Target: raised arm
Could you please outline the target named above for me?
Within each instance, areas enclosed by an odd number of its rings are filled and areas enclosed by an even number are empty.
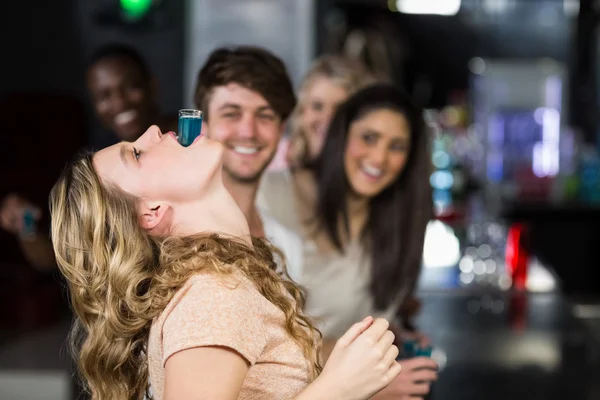
[[[56,265],[54,254],[48,234],[38,231],[28,232],[24,234],[26,230],[24,225],[25,213],[30,212],[35,221],[39,221],[41,214],[41,209],[17,194],[13,193],[4,198],[0,207],[0,226],[5,230],[17,237],[22,251],[27,261],[34,267],[41,270],[53,269]]]
[[[333,349],[321,375],[294,400],[359,400],[368,399],[388,385],[401,372],[401,366],[395,360],[398,354],[398,349],[394,344],[394,334],[388,330],[390,324],[385,320],[368,317],[362,321],[352,326],[337,342]]]

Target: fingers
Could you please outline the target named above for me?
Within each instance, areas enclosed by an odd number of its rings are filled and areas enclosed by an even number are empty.
[[[377,343],[388,330],[389,326],[389,322],[382,318],[377,318],[368,329],[364,332],[363,336],[367,339],[371,340],[373,344]]]
[[[398,394],[402,392],[401,399],[421,399],[429,393],[431,382],[437,380],[437,372],[431,368],[433,365],[434,369],[436,364],[424,357],[420,357],[401,361],[401,372],[397,374],[397,368],[393,363],[390,369],[390,374],[396,374],[396,378],[392,378],[389,385],[394,387]],[[395,364],[399,364],[397,361]]]
[[[410,378],[409,379],[414,382],[429,382],[437,380],[437,374],[435,371],[429,370],[417,370],[419,371],[414,371],[410,374]]]
[[[387,348],[385,354],[384,352],[383,363],[385,365],[392,365],[395,361],[399,353],[399,350],[397,346],[393,345],[388,348]]]
[[[16,208],[12,209],[4,210],[0,213],[0,223],[3,228],[10,232],[15,233],[19,232],[23,227],[23,216],[24,214],[22,208]]]
[[[22,222],[25,212],[29,211],[35,220],[39,220],[42,215],[42,210],[38,207],[16,194],[10,194],[5,198],[0,207],[0,222],[5,229],[10,230],[18,230],[22,228]]]
[[[425,382],[416,383],[410,382],[406,382],[402,384],[402,388],[400,392],[390,392],[395,394],[398,399],[422,399],[429,394],[431,388],[429,383]],[[391,383],[392,386],[396,383]]]
[[[437,363],[431,359],[426,357],[414,357],[416,358],[411,358],[403,361],[403,367],[407,370],[424,369],[435,370],[439,369]]]
[[[386,382],[390,382],[399,375],[403,368],[399,362],[393,361],[390,367],[386,373],[385,372],[384,378]]]
[[[360,322],[356,323],[350,327],[342,337],[337,341],[336,345],[343,346],[347,346],[351,343],[364,332],[372,326],[373,322],[373,319],[370,315]]]
[[[5,229],[8,230],[12,230],[11,227],[12,223],[11,225],[9,218],[6,215],[2,214],[0,216],[0,226]]]
[[[381,352],[381,354],[386,354],[386,353],[392,344],[394,343],[395,337],[394,333],[389,330],[385,332],[379,340],[377,344],[377,346]]]
[[[418,336],[418,342],[420,347],[427,347],[431,346],[431,344],[430,340],[427,336],[420,334]]]
[[[430,392],[430,384],[428,383],[416,383],[411,385],[407,386],[407,391],[413,396],[417,396],[415,397],[420,398],[426,395]]]

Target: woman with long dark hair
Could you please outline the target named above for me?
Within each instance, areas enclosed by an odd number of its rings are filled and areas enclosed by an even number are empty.
[[[272,215],[289,228],[301,232],[304,238],[303,271],[295,278],[307,291],[306,313],[321,322],[319,326],[325,338],[324,353],[353,321],[363,315],[375,314],[393,320],[405,300],[414,293],[419,274],[426,226],[432,215],[432,200],[428,177],[430,173],[430,156],[426,128],[421,109],[414,105],[408,96],[391,84],[378,84],[360,90],[339,107],[329,127],[323,150],[311,168],[275,171],[265,176],[259,200]],[[416,395],[426,391],[428,387],[413,382],[435,380],[435,374],[426,368],[436,368],[430,360],[416,359],[405,362],[399,378],[407,381],[403,388]]]

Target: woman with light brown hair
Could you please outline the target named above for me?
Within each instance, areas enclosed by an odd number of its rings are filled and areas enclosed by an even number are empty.
[[[386,320],[368,317],[353,326],[340,340],[322,371],[319,358],[320,335],[302,311],[304,300],[298,287],[278,272],[272,250],[266,241],[250,237],[247,221],[221,180],[223,145],[202,136],[189,147],[182,147],[172,133],[163,135],[154,125],[134,142],[123,142],[78,159],[66,169],[51,192],[52,241],[60,271],[66,277],[76,321],[73,331],[73,348],[84,384],[92,399],[130,400],[143,398],[188,400],[197,399],[368,399],[399,375],[400,365],[394,360],[399,353]]]

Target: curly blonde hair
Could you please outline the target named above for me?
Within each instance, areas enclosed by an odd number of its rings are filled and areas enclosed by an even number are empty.
[[[306,99],[307,93],[317,79],[322,78],[326,78],[345,89],[350,96],[360,89],[376,82],[375,76],[371,74],[365,66],[359,61],[337,55],[328,54],[320,57],[315,60],[307,73],[304,77],[299,89],[298,97],[298,101],[295,108],[290,116],[290,135],[289,148],[287,156],[287,162],[293,168],[306,166],[310,161],[307,146],[307,142],[301,121],[306,105]]]
[[[68,281],[71,304],[77,318],[71,333],[71,347],[85,388],[93,399],[141,399],[146,395],[148,382],[148,366],[146,352],[152,320],[160,315],[174,295],[192,275],[204,271],[227,276],[239,270],[250,279],[262,295],[285,314],[285,329],[304,351],[313,380],[321,370],[319,358],[320,334],[302,313],[303,295],[295,284],[277,272],[272,249],[266,240],[254,239],[251,247],[235,240],[207,234],[185,237],[156,238],[150,235],[140,226],[137,211],[137,199],[119,189],[102,183],[93,167],[92,154],[86,154],[74,162],[65,170],[52,190],[50,197],[52,240],[59,269]]]

